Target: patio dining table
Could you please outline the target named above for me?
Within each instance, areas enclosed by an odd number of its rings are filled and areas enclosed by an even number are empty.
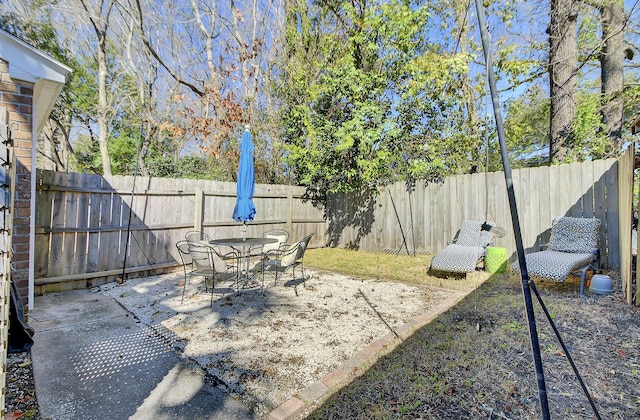
[[[259,246],[277,242],[277,238],[261,237],[254,237],[240,238],[232,237],[230,238],[213,239],[208,242],[213,245],[230,247],[239,252],[237,267],[239,275],[237,287],[238,294],[240,289],[240,283],[244,288],[250,285],[254,279],[249,273],[250,256],[250,247]]]

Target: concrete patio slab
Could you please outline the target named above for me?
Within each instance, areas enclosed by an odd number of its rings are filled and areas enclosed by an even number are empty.
[[[193,362],[183,358],[172,349],[170,336],[141,324],[113,299],[89,290],[79,290],[36,297],[34,308],[29,314],[29,323],[36,330],[32,352],[35,387],[42,418],[59,420],[70,419],[196,419],[255,419],[250,409],[235,399],[223,389],[217,386],[214,378],[208,378],[205,372]]]

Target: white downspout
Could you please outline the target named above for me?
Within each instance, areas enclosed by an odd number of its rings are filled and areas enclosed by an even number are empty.
[[[28,311],[31,311],[34,307],[34,274],[35,236],[36,197],[36,160],[37,142],[36,133],[37,129],[36,125],[36,115],[38,111],[34,98],[33,97],[32,102],[32,149],[31,153],[32,161],[31,163],[30,202],[29,235],[29,252],[28,275]]]

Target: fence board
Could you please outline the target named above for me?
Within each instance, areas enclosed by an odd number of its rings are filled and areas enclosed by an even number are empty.
[[[488,173],[486,177],[486,187],[487,195],[486,199],[487,211],[487,219],[492,221],[496,221],[497,217],[497,210],[496,212],[498,197],[496,197],[497,188],[498,190],[497,180],[494,173]]]
[[[434,233],[432,236],[432,246],[431,253],[435,254],[439,250],[444,248],[450,239],[449,234],[445,227],[450,229],[448,221],[445,218],[445,212],[441,211],[444,206],[447,189],[444,182],[440,182],[439,181],[428,183],[431,197],[430,207],[431,206],[432,221],[430,228],[434,229]]]
[[[584,217],[595,217],[595,199],[596,199],[594,186],[595,182],[595,169],[594,162],[590,162],[590,165],[584,165],[582,169],[582,176],[584,187],[586,188],[585,191],[583,203],[583,213]]]
[[[430,226],[432,218],[431,209],[427,195],[427,188],[419,182],[414,182],[413,186],[415,234],[415,248],[411,251],[418,253],[426,253],[425,249],[429,247],[431,232]]]
[[[402,237],[405,231],[404,224],[402,217],[402,202],[398,193],[398,187],[396,183],[388,189],[389,193],[389,200],[391,201],[392,211],[393,211],[392,216],[393,223],[388,223],[387,226],[388,231],[387,235],[387,248],[395,250],[399,252],[405,252],[400,249],[402,245]]]
[[[619,218],[620,250],[620,273],[623,280],[622,287],[625,298],[628,304],[633,303],[632,266],[632,225],[633,177],[634,162],[635,158],[634,147],[634,143],[630,144],[628,152],[619,160],[618,185],[620,185],[619,194],[619,206],[620,211]]]
[[[116,267],[122,267],[124,260],[123,249],[121,249],[123,230],[115,230],[110,232],[106,235],[108,239],[107,242],[108,249],[102,251],[106,257],[105,266]],[[110,226],[127,226],[122,220],[123,206],[124,206],[122,194],[113,194],[112,199],[112,205],[109,222]],[[113,187],[118,190],[123,189],[123,187],[127,177],[113,177],[110,181]]]
[[[477,219],[481,219],[485,220],[488,219],[487,187],[486,187],[487,177],[483,174],[476,173],[471,175],[471,195],[475,204],[474,207],[479,216]],[[468,218],[474,217],[469,215]]]
[[[34,263],[34,278],[46,276],[49,258],[50,233],[36,230],[36,237],[34,250],[35,254],[33,257]],[[52,207],[52,201],[49,193],[38,188],[36,192],[36,200],[37,208],[34,216],[36,226],[49,226],[51,221]],[[40,181],[45,185],[53,185],[54,179],[54,172],[46,172],[41,174]]]
[[[537,170],[530,169],[528,174],[530,189],[532,195],[527,198],[528,203],[529,201],[530,212],[529,217],[531,218],[527,222],[530,235],[530,241],[527,245],[534,249],[535,249],[540,241],[540,235],[538,229],[539,226],[541,226],[540,221],[541,208],[544,204],[540,197],[547,196],[546,190],[543,186]]]
[[[431,227],[436,216],[432,211],[432,207],[430,204],[430,195],[434,188],[426,188],[420,189],[423,198],[416,204],[425,208],[425,211],[422,219],[423,221],[423,229],[424,233],[421,237],[423,241],[418,249],[418,250],[422,250],[426,253],[432,253],[432,249],[434,241],[434,235],[433,230]]]
[[[568,202],[570,206],[569,213],[564,215],[575,217],[579,217],[583,215],[582,200],[582,179],[580,171],[582,165],[573,163],[566,165],[562,165],[567,168],[568,168],[569,176],[565,185],[567,194]]]
[[[65,234],[63,232],[58,234],[52,234],[50,238],[50,260],[54,269],[51,275],[58,276],[64,274],[65,263],[63,254]],[[53,193],[53,198],[51,220],[51,228],[64,228],[65,226],[64,222],[66,214],[66,194],[60,190]],[[54,173],[54,185],[59,184],[62,177],[61,173]]]
[[[602,160],[592,162],[595,170],[594,182],[595,206],[595,217],[601,220],[603,223],[600,233],[600,246],[606,249],[607,243],[607,233],[608,228],[606,225],[606,202],[605,187],[606,185],[604,179],[605,176],[606,162]],[[607,266],[607,255],[601,255],[603,265]],[[600,199],[602,197],[605,199]]]
[[[408,205],[408,209],[409,224],[410,234],[407,240],[408,244],[408,255],[415,255],[417,234],[418,234],[417,230],[416,217],[417,217],[416,210],[415,194],[410,184],[406,182],[405,187],[405,191],[407,195]]]
[[[77,254],[76,243],[77,232],[66,232],[62,234],[63,236],[63,246],[62,255],[63,271],[68,272],[78,263],[77,258],[80,258]],[[64,223],[65,228],[70,228],[77,227],[78,217],[78,205],[79,193],[71,191],[66,196]],[[79,187],[78,183],[82,181],[78,175],[74,173],[70,173],[68,179],[69,182],[72,187]]]
[[[88,235],[84,232],[78,232],[76,235],[76,260],[77,265],[76,269],[79,271],[87,271],[88,241]],[[77,227],[82,228],[89,228],[90,198],[89,194],[79,194],[78,199],[78,210]],[[91,178],[79,177],[78,181],[81,187],[91,186],[89,185]]]
[[[103,228],[109,227],[111,222],[111,208],[113,192],[111,192],[113,188],[112,184],[106,179],[102,179],[101,186],[107,191],[98,195],[98,201],[96,209],[97,226]],[[109,232],[103,231],[94,233],[97,238],[96,246],[90,254],[95,263],[95,272],[103,271],[102,268],[107,266],[105,256],[107,251],[103,248],[109,245]]]
[[[400,217],[399,209],[396,197],[395,189],[395,185],[391,185],[386,188],[385,198],[386,204],[382,207],[387,209],[385,214],[381,209],[380,215],[381,217],[379,220],[383,226],[384,248],[389,250],[398,251],[398,235],[402,235],[403,230],[402,221]]]
[[[452,240],[459,225],[457,214],[455,214],[458,209],[457,201],[456,197],[457,185],[460,176],[445,179],[444,184],[444,189],[443,191],[445,198],[442,203],[447,205],[449,212],[444,214],[442,227],[444,232],[444,242]]]
[[[514,184],[518,186],[518,196],[519,218],[521,229],[523,244],[525,248],[532,248],[536,242],[536,227],[534,224],[534,217],[535,211],[532,207],[532,203],[537,196],[537,192],[531,192],[531,170],[528,168],[524,168],[517,172],[518,178],[514,177]]]
[[[101,207],[104,201],[104,193],[98,193],[92,188],[100,188],[103,184],[103,178],[99,176],[91,176],[88,182],[92,192],[89,195],[90,208],[89,217],[89,226],[101,227]],[[100,232],[88,232],[88,247],[86,268],[87,272],[91,273],[99,271],[99,265],[98,261],[100,248]],[[41,276],[46,278],[46,275]]]
[[[403,198],[403,215],[401,216],[405,222],[405,230],[406,242],[403,248],[404,255],[413,255],[415,247],[415,228],[416,230],[414,214],[415,199],[408,189],[406,181],[398,183],[399,191]],[[402,239],[398,244],[402,244]]]
[[[565,164],[565,165],[558,165],[559,186],[559,193],[557,197],[557,201],[559,202],[559,206],[558,213],[553,217],[566,216],[571,216],[570,211],[573,204],[571,196],[571,175],[570,166]]]
[[[480,220],[484,218],[484,209],[479,207],[479,198],[476,191],[473,191],[474,181],[474,176],[471,174],[465,174],[463,177],[462,199],[459,203],[461,210],[461,225],[463,220]]]
[[[539,181],[539,189],[540,193],[538,197],[539,204],[538,208],[539,212],[538,222],[538,226],[551,226],[553,218],[553,216],[550,211],[551,201],[551,194],[548,193],[550,191],[550,174],[549,167],[545,166],[546,167],[540,167],[538,171],[536,171],[536,177]],[[538,233],[539,243],[547,243],[550,238],[543,234]],[[544,194],[545,190],[547,194]]]
[[[394,198],[394,202],[396,207],[396,221],[397,223],[396,228],[391,231],[392,235],[390,244],[393,249],[399,249],[402,245],[402,236],[406,236],[407,229],[407,219],[403,216],[404,212],[403,202],[404,194],[400,187],[404,182],[399,182],[392,185],[391,191]],[[398,231],[399,227],[401,231],[400,235]],[[405,252],[403,248],[401,252]]]
[[[619,221],[620,212],[618,208],[619,200],[619,194],[617,186],[619,174],[618,175],[619,164],[616,160],[612,165],[610,170],[605,173],[607,195],[607,199],[612,205],[608,206],[606,219],[607,231],[607,247],[610,251],[608,254],[608,264],[619,269],[620,265],[620,256],[619,252],[620,238],[620,219]]]

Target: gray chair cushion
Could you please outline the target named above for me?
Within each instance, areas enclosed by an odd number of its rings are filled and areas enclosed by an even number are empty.
[[[478,221],[464,221],[459,231],[457,239],[455,243],[459,245],[470,246],[477,247],[475,246],[486,247],[490,242],[492,234],[487,231],[482,231],[481,228],[484,222]],[[494,225],[494,223],[489,221],[487,224]]]
[[[478,260],[485,254],[485,248],[480,246],[473,247],[461,245],[457,244],[451,244],[434,256],[431,262],[431,269],[441,271],[461,273],[466,273],[475,271]]]
[[[591,218],[558,217],[552,222],[551,235],[547,250],[531,253],[525,256],[528,274],[532,277],[561,282],[565,280],[568,275],[577,270],[586,267],[592,263],[594,258],[593,250],[598,248],[600,219]],[[512,270],[519,271],[519,262],[515,261],[512,265]]]
[[[492,235],[487,231],[482,231],[481,226],[486,222],[478,221],[464,221],[458,233],[455,243],[450,244],[434,256],[431,262],[431,269],[439,271],[461,273],[467,273],[475,271],[479,259],[484,256],[486,247],[490,242]],[[490,220],[487,224],[494,225]]]
[[[548,245],[548,249],[561,252],[584,253],[590,253],[593,249],[598,247],[600,220],[592,218],[559,217],[554,220],[552,227],[550,240]]]
[[[560,282],[564,281],[568,275],[577,270],[590,264],[593,259],[593,253],[572,253],[548,250],[532,253],[525,256],[528,274],[532,277]],[[512,266],[513,270],[519,271],[519,265],[517,260]]]

